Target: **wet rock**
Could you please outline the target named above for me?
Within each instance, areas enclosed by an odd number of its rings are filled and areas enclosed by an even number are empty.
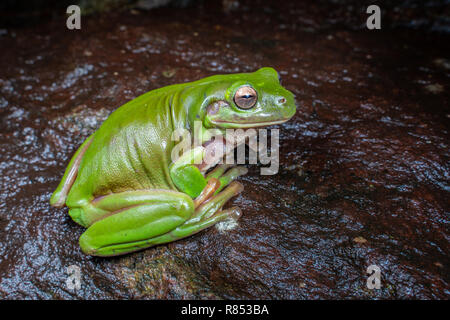
[[[135,298],[144,298],[149,297],[159,299],[217,299],[220,297],[214,293],[214,288],[208,279],[197,269],[186,261],[165,248],[156,248],[149,254],[144,256],[138,255],[128,256],[121,261],[121,266],[117,273],[118,278],[125,280]]]
[[[298,2],[260,1],[256,7],[248,1],[239,1],[239,10],[224,14],[222,6],[204,5],[188,9],[161,8],[138,14],[122,11],[83,18],[82,31],[67,31],[64,17],[21,28],[9,28],[0,32],[2,55],[0,65],[0,297],[9,299],[20,298],[68,299],[177,298],[322,299],[349,298],[368,299],[409,298],[446,299],[450,293],[448,268],[449,116],[448,70],[445,66],[450,43],[441,19],[435,28],[430,19],[441,11],[438,5],[425,12],[421,24],[405,23],[415,17],[422,17],[423,7],[404,2],[405,17],[387,9],[382,31],[366,32],[360,3],[355,1],[351,8],[328,2],[324,5]],[[121,257],[106,259],[87,257],[79,249],[78,238],[84,230],[68,218],[67,209],[53,209],[47,203],[74,151],[114,109],[147,91],[170,84],[194,80],[218,73],[253,71],[262,66],[273,66],[279,71],[284,85],[296,94],[298,112],[291,121],[280,126],[280,172],[272,176],[259,176],[260,166],[249,166],[249,174],[241,178],[246,190],[228,205],[242,207],[243,215],[233,226],[220,225],[183,240]],[[380,267],[383,281],[380,291],[366,288],[367,267],[373,264]],[[66,284],[68,266],[79,266],[81,274],[81,290],[70,290]],[[443,86],[433,95],[423,87],[435,84]]]
[[[360,244],[368,243],[367,242],[367,240],[365,238],[361,237],[355,237],[353,240],[353,242]]]
[[[437,83],[435,84],[430,84],[425,87],[428,91],[434,94],[438,94],[444,91],[444,87],[441,85]]]

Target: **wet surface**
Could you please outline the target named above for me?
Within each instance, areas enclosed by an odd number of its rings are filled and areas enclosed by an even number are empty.
[[[116,12],[82,18],[82,31],[66,30],[64,17],[36,25],[0,30],[0,226],[0,298],[23,298],[272,298],[276,299],[357,298],[448,298],[449,294],[449,87],[450,65],[448,28],[442,22],[442,2],[432,2],[426,14],[409,0],[385,14],[386,24],[380,32],[363,29],[366,7],[347,1],[342,7],[332,3],[287,5],[279,9],[276,2],[264,1],[265,5],[250,7],[241,1],[240,9],[227,14],[215,6],[186,9],[158,9],[151,11]],[[211,228],[193,237],[119,258],[101,259],[82,255],[77,241],[83,229],[70,220],[66,209],[50,208],[48,201],[73,153],[85,138],[97,128],[110,112],[134,97],[161,86],[198,79],[212,74],[253,71],[263,66],[272,66],[278,70],[286,87],[297,95],[298,112],[291,121],[280,126],[280,172],[274,176],[259,176],[259,166],[250,166],[249,174],[241,179],[245,186],[245,191],[228,205],[239,205],[244,213],[236,229],[225,231]],[[82,278],[81,290],[73,291],[66,287],[66,268],[71,265],[80,266]],[[373,263],[381,268],[381,290],[369,290],[366,286],[366,268]]]

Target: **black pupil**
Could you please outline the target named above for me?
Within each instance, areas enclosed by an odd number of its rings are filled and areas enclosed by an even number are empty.
[[[249,94],[242,96],[242,98],[247,99],[253,98],[253,95],[247,95]]]

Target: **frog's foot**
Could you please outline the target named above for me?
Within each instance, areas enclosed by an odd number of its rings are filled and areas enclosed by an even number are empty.
[[[190,236],[203,230],[214,225],[219,222],[229,219],[238,220],[242,215],[241,209],[238,207],[233,207],[231,208],[217,211],[216,213],[209,217],[198,221],[184,224],[178,227],[168,234],[173,238],[171,241],[184,238]]]
[[[196,199],[195,197],[194,204],[195,208],[199,207],[200,205],[212,196],[213,196],[215,192],[220,186],[220,181],[216,178],[210,178],[207,182],[207,184],[200,194]]]
[[[245,166],[235,166],[227,164],[217,166],[214,170],[207,174],[206,179],[208,181],[213,178],[219,179],[220,185],[216,190],[214,194],[216,195],[234,180],[240,176],[247,174],[248,170]]]
[[[228,219],[238,220],[243,215],[239,207],[233,207],[229,209],[222,210],[223,205],[230,199],[243,191],[243,186],[241,183],[234,181],[224,190],[201,205],[195,210],[194,214],[190,219],[167,234],[162,236],[160,240],[166,239],[166,242],[177,240],[191,235],[201,231],[221,221]]]
[[[221,210],[228,200],[242,192],[244,188],[242,184],[234,180],[227,188],[216,195],[208,199],[196,208],[194,214],[186,223],[190,223],[197,222],[210,218]]]
[[[195,208],[199,207],[203,203],[214,195],[216,195],[234,180],[238,177],[247,173],[249,171],[243,166],[234,167],[231,165],[225,165],[227,164],[218,166],[206,176],[207,183],[205,187],[200,194],[194,201]]]

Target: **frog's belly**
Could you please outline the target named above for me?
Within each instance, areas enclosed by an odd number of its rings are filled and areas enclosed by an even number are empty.
[[[112,193],[117,193],[125,191],[134,190],[165,189],[173,189],[168,170],[168,162],[160,155],[154,154],[146,161],[141,161],[141,157],[128,156],[112,159],[109,157],[103,161],[103,165],[100,165],[96,170],[97,174],[94,174],[95,179],[91,179],[92,193],[94,197]]]
[[[115,141],[114,143],[102,144],[100,148],[94,141],[89,148],[84,157],[81,163],[77,177],[68,195],[67,204],[77,205],[82,202],[89,201],[97,197],[110,194],[133,190],[168,189],[177,190],[171,180],[168,167],[170,163],[170,151],[165,145],[148,143],[146,140],[133,140],[131,141]]]

